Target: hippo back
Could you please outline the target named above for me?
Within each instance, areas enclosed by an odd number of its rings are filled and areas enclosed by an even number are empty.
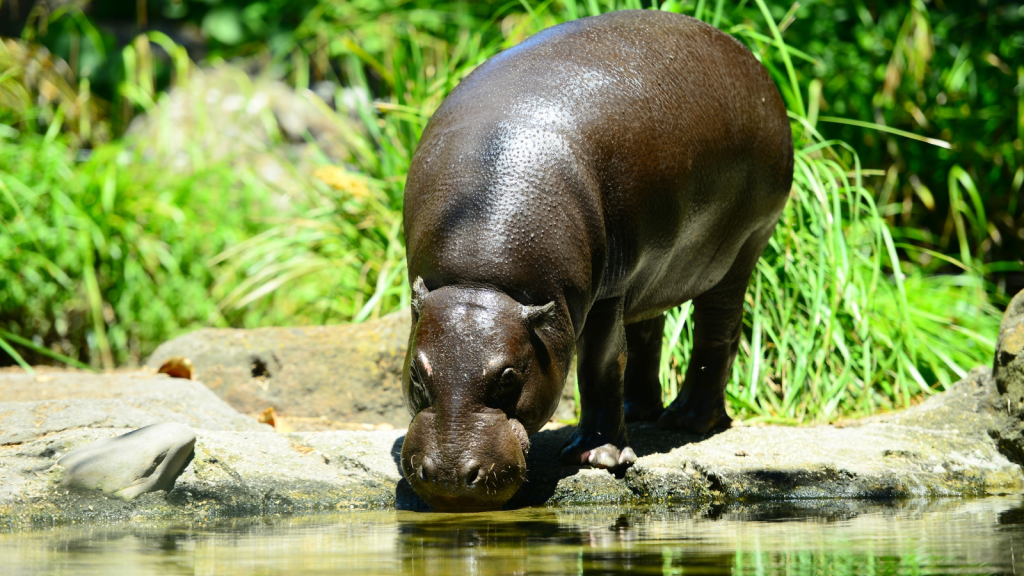
[[[497,287],[523,303],[565,302],[577,328],[594,300],[629,293],[628,308],[665,308],[697,296],[709,278],[721,277],[750,231],[774,226],[791,186],[793,157],[792,140],[784,103],[764,68],[743,44],[701,21],[675,14],[640,10],[611,13],[564,24],[540,33],[478,67],[449,96],[431,119],[414,157],[405,193],[405,221],[411,277],[422,276],[430,286],[472,282]],[[648,294],[645,289],[674,278],[678,287],[668,293]],[[684,278],[673,277],[676,270],[687,270]]]

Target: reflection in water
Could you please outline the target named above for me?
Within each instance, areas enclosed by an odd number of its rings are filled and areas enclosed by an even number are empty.
[[[923,574],[1024,574],[1017,564],[1024,546],[1024,502],[1018,497],[876,505],[839,501],[716,507],[606,508],[538,508],[464,515],[405,512],[355,512],[328,516],[256,518],[187,525],[134,524],[87,528],[70,527],[0,535],[0,572],[5,574],[56,573],[93,574],[128,573],[193,574],[429,574],[467,576],[479,574]]]

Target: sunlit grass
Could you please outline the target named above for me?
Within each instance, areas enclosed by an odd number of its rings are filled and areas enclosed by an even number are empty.
[[[7,264],[0,281],[1,327],[25,341],[53,343],[63,353],[103,367],[140,358],[164,338],[195,326],[323,323],[370,319],[405,306],[409,298],[401,230],[402,191],[415,145],[432,112],[463,77],[492,55],[553,24],[618,8],[641,8],[640,1],[512,3],[486,18],[458,2],[404,12],[398,3],[364,14],[356,4],[324,3],[296,33],[295,43],[273,56],[308,71],[310,62],[329,62],[349,86],[380,95],[376,101],[354,101],[359,128],[346,133],[350,156],[342,162],[315,155],[314,166],[292,165],[292,177],[304,187],[288,214],[273,213],[265,203],[274,192],[240,158],[230,158],[190,175],[157,173],[122,143],[99,149],[85,164],[75,164],[57,137],[26,137],[0,142],[0,211],[5,229],[0,251]],[[987,300],[980,262],[969,249],[985,226],[967,174],[950,174],[954,230],[960,247],[958,276],[934,276],[919,261],[899,260],[901,253],[914,257],[912,231],[889,228],[852,149],[841,142],[824,140],[815,130],[818,109],[814,91],[801,87],[791,60],[815,58],[786,46],[764,3],[753,2],[762,21],[741,17],[721,0],[694,4],[666,3],[668,8],[702,17],[745,41],[771,72],[789,106],[796,144],[795,182],[787,209],[748,289],[743,340],[727,393],[734,416],[778,422],[824,420],[904,406],[957,380],[974,365],[990,363],[999,314]],[[662,375],[666,401],[674,396],[684,372],[692,338],[688,304],[668,313]],[[160,115],[159,97],[146,84],[143,70],[123,90]],[[291,79],[303,91],[310,79],[297,73]],[[350,123],[343,109],[333,116],[340,126]],[[86,351],[59,342],[87,342]],[[137,41],[133,54],[146,49]]]
[[[862,169],[853,150],[842,142],[826,141],[814,129],[814,107],[806,113],[788,52],[763,0],[756,0],[773,33],[771,40],[756,37],[763,59],[788,103],[796,142],[794,182],[789,203],[751,281],[745,305],[745,330],[727,393],[734,414],[754,420],[789,423],[811,420],[826,420],[907,406],[916,398],[948,387],[975,365],[991,362],[999,312],[987,300],[983,276],[965,253],[961,276],[927,276],[910,263],[899,261],[893,236],[870,191],[864,188]],[[691,346],[688,305],[668,315],[662,377],[666,402],[678,391]],[[852,167],[841,160],[844,156],[854,158]]]
[[[959,276],[927,276],[909,262],[899,262],[893,237],[870,192],[863,187],[861,168],[850,148],[841,142],[824,141],[814,129],[804,102],[788,52],[774,23],[761,35],[747,24],[732,25],[721,1],[701,12],[722,27],[741,32],[772,73],[790,107],[797,145],[795,179],[790,203],[752,281],[745,311],[746,328],[728,392],[733,412],[741,417],[783,422],[828,419],[904,406],[921,396],[949,386],[974,366],[990,362],[999,312],[987,302],[980,271],[968,264]],[[476,64],[518,40],[558,22],[615,8],[638,8],[637,3],[586,3],[540,3],[524,13],[507,16],[502,22],[506,43],[488,39],[487,30],[468,31],[455,48],[419,40],[414,28],[396,36],[388,52],[394,78],[402,77],[407,90],[396,90],[390,100],[376,104],[383,127],[373,133],[374,147],[386,150],[395,162],[387,171],[365,163],[362,168],[382,181],[402,178],[424,122],[443,97]],[[675,396],[688,358],[692,333],[686,320],[690,307],[672,311],[666,328],[663,380],[666,401]],[[377,290],[400,302],[408,284],[403,272],[377,286]],[[699,10],[693,5],[682,5],[682,12]],[[768,9],[759,1],[761,15],[769,17]]]
[[[268,192],[221,164],[186,176],[156,169],[121,143],[97,149],[89,161],[76,165],[73,152],[57,139],[26,134],[16,144],[0,143],[0,259],[5,263],[0,269],[0,328],[21,338],[5,338],[35,352],[34,361],[56,354],[86,359],[93,365],[107,368],[138,361],[162,340],[190,326],[229,325],[229,321],[214,305],[207,292],[212,278],[205,259],[257,231]]]

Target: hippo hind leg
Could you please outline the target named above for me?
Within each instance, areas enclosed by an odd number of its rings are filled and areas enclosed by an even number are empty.
[[[684,429],[701,435],[715,429],[730,427],[731,421],[726,412],[725,403],[725,390],[738,347],[742,312],[742,298],[737,312],[725,302],[710,302],[711,298],[701,301],[702,297],[694,300],[694,344],[682,386],[677,396],[660,417],[657,424],[662,428]]]
[[[566,441],[561,450],[560,459],[566,465],[588,465],[596,468],[623,469],[632,465],[637,460],[634,451],[628,447],[623,408],[623,380],[627,362],[626,335],[622,320],[622,300],[605,300],[597,303],[592,307],[577,343],[577,370],[581,409],[579,425]]]
[[[659,376],[665,318],[664,313],[655,318],[625,326],[628,355],[624,379],[624,412],[626,422],[645,421],[656,421],[661,415],[663,410],[661,382]]]
[[[681,390],[658,420],[659,427],[671,429],[684,429],[701,435],[715,429],[729,428],[731,421],[725,406],[725,391],[741,337],[744,296],[752,273],[774,227],[764,233],[751,236],[746,242],[731,269],[715,287],[693,300],[694,343]]]

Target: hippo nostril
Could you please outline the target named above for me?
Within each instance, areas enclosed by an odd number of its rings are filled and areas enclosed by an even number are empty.
[[[474,460],[470,460],[461,466],[461,472],[460,477],[464,483],[465,486],[473,486],[483,482],[486,475],[482,466]]]
[[[479,467],[475,476],[469,485],[475,485],[484,483],[489,473],[494,467],[493,463],[489,468]]]
[[[427,482],[436,481],[437,477],[437,471],[433,460],[428,457],[424,456],[415,468],[416,475],[420,481]]]

